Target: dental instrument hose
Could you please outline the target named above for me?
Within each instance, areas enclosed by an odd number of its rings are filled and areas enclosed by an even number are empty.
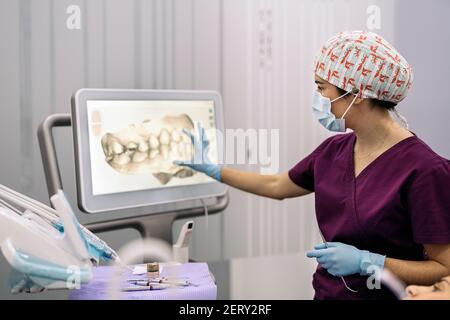
[[[355,293],[359,292],[358,291],[351,288],[350,288],[346,282],[345,278],[342,276],[340,276],[341,279],[343,283],[346,288],[347,289],[352,292]],[[326,247],[328,248],[328,244],[323,235],[320,229],[319,228],[319,232]]]
[[[208,208],[205,199],[200,199],[200,200],[203,206],[205,215],[205,226],[206,240],[208,237],[208,225],[209,227],[208,220]],[[208,241],[206,241],[206,255],[207,255],[209,247],[208,246]],[[205,260],[206,262],[206,258],[205,256]]]

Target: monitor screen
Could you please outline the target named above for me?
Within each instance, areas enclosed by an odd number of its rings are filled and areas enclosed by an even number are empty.
[[[88,100],[87,105],[89,128],[89,147],[91,159],[91,170],[93,195],[97,195],[158,188],[169,188],[175,186],[215,182],[211,178],[186,167],[182,167],[173,164],[173,160],[188,160],[192,159],[193,145],[188,135],[184,133],[183,129],[195,134],[198,122],[205,130],[210,146],[208,155],[212,162],[217,162],[217,151],[214,101],[116,101]]]
[[[223,131],[222,99],[216,91],[183,91],[119,89],[79,89],[72,98],[72,120],[77,186],[78,204],[81,210],[88,213],[98,213],[204,198],[221,196],[226,193],[227,187],[202,173],[197,172],[187,167],[173,164],[173,160],[191,160],[193,156],[193,143],[185,131],[197,135],[199,123],[203,128],[210,143],[207,157],[216,164],[219,158],[218,149],[219,140],[218,133]]]

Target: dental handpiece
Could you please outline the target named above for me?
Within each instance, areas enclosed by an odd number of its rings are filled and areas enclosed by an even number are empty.
[[[153,279],[148,280],[140,279],[128,279],[127,281],[137,285],[162,284],[177,286],[189,286],[191,283],[187,280],[172,280],[165,278],[155,278]]]

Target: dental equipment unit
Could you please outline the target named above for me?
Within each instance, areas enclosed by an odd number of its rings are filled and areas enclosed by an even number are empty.
[[[77,285],[89,282],[92,277],[92,266],[100,264],[121,263],[117,253],[104,242],[79,223],[62,189],[51,197],[51,202],[55,209],[0,184],[0,241],[1,251],[12,268],[11,281],[11,293],[30,292],[39,292],[45,289],[72,289]]]

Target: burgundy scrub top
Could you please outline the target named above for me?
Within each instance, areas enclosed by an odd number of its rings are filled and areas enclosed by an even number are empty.
[[[308,156],[293,167],[288,173],[291,180],[300,187],[315,192],[315,205],[318,224],[327,242],[340,242],[392,258],[419,261],[427,258],[422,244],[450,244],[450,161],[433,152],[416,134],[401,141],[383,153],[371,163],[355,178],[354,169],[353,150],[356,138],[354,133],[336,135],[326,140]],[[341,279],[330,274],[319,264],[313,278],[313,286],[315,290],[315,299],[388,299],[394,297],[386,288],[369,290],[366,284],[367,277],[358,275],[345,276],[347,284],[359,293],[354,293],[346,289]]]

